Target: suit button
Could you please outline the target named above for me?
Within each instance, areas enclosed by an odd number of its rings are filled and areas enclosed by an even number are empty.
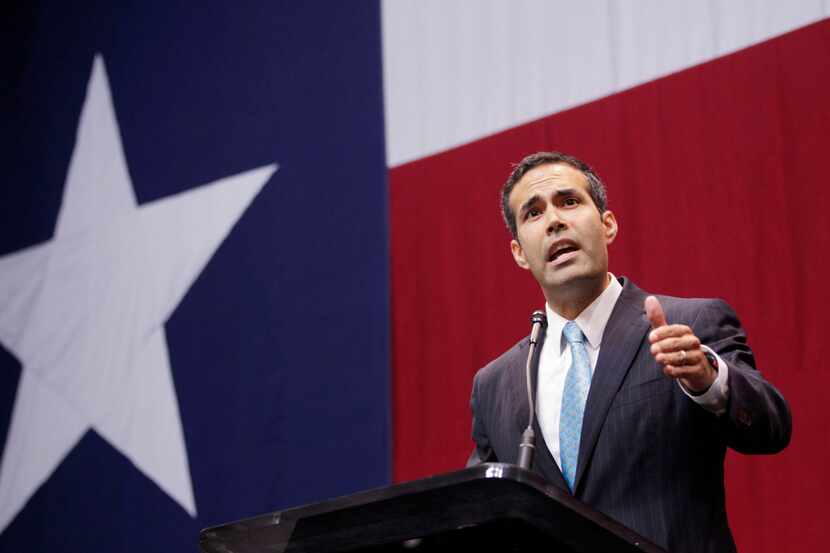
[[[752,419],[751,415],[747,410],[739,407],[736,411],[736,420],[741,424],[748,427],[752,425]]]

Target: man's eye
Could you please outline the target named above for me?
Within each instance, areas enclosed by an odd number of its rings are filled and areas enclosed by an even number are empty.
[[[579,202],[577,198],[573,197],[569,197],[564,200],[564,205],[569,206],[575,206],[579,204]]]
[[[529,208],[527,212],[527,217],[530,218],[535,217],[541,214],[542,213],[540,209],[538,208]]]

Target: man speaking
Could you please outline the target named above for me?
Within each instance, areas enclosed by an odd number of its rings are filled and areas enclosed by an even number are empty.
[[[742,453],[776,453],[788,445],[792,420],[786,400],[756,370],[753,354],[735,313],[724,301],[649,295],[625,277],[617,278],[608,272],[608,247],[618,234],[618,222],[607,206],[605,187],[588,165],[573,157],[553,151],[528,155],[514,170],[502,189],[503,215],[513,238],[510,244],[515,263],[532,274],[546,299],[547,328],[540,337],[536,386],[536,453],[533,468],[548,481],[674,553],[730,552],[736,550],[726,516],[723,463],[727,446]],[[528,412],[525,371],[529,342],[527,337],[475,374],[472,396],[474,450],[468,462],[515,462]]]

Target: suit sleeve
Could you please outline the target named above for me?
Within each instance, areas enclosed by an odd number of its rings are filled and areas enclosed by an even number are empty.
[[[775,453],[785,448],[790,441],[792,424],[790,409],[785,399],[773,385],[766,381],[756,367],[754,355],[747,343],[746,335],[735,313],[730,306],[721,300],[710,300],[702,309],[692,327],[701,342],[716,352],[728,365],[728,382],[729,394],[726,415],[720,418],[721,430],[728,446],[742,453]]]
[[[474,378],[471,396],[472,426],[472,438],[475,444],[473,449],[468,459],[466,466],[469,467],[487,462],[499,462],[491,446],[487,431],[484,424],[481,411],[477,409],[477,402],[480,397],[480,393],[479,388],[481,376],[481,371]]]

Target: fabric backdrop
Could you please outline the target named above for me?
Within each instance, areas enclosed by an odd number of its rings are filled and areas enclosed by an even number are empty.
[[[0,442],[0,551],[197,551],[198,530],[207,526],[389,483],[388,259],[379,6],[374,3],[279,3],[101,2],[22,3],[5,18],[0,146],[4,174],[0,202]]]
[[[824,380],[823,332],[830,324],[827,275],[830,243],[826,212],[830,196],[825,181],[830,140],[830,20],[797,27],[827,10],[827,4],[634,2],[629,4],[589,2],[579,9],[549,2],[466,4],[388,2],[383,22],[407,38],[385,36],[388,154],[393,164],[390,181],[393,370],[394,474],[399,481],[460,467],[471,450],[469,398],[473,373],[529,332],[529,313],[544,306],[541,292],[528,273],[516,267],[509,252],[509,235],[499,216],[499,190],[514,164],[530,152],[553,149],[571,153],[591,163],[608,185],[609,205],[620,223],[620,234],[610,249],[611,272],[628,276],[646,290],[674,295],[724,298],[738,311],[763,374],[783,392],[793,409],[793,442],[783,454],[768,457],[727,455],[727,495],[730,523],[741,551],[806,551],[824,548],[821,513],[830,482],[824,467],[830,462],[824,407],[830,399]]]
[[[822,341],[828,292],[822,285],[828,248],[823,175],[830,119],[825,90],[830,86],[830,1],[698,2],[418,1],[189,3],[176,1],[121,4],[93,1],[5,3],[0,20],[0,149],[4,174],[0,200],[0,551],[195,551],[198,531],[205,526],[462,467],[471,447],[469,397],[473,372],[528,332],[528,316],[543,300],[530,276],[514,266],[499,215],[498,192],[512,165],[533,150],[560,149],[588,160],[604,178],[622,233],[611,249],[611,269],[658,293],[724,297],[740,313],[764,374],[783,391],[794,409],[794,441],[784,455],[727,458],[730,521],[742,551],[820,550],[823,497],[827,491]]]

